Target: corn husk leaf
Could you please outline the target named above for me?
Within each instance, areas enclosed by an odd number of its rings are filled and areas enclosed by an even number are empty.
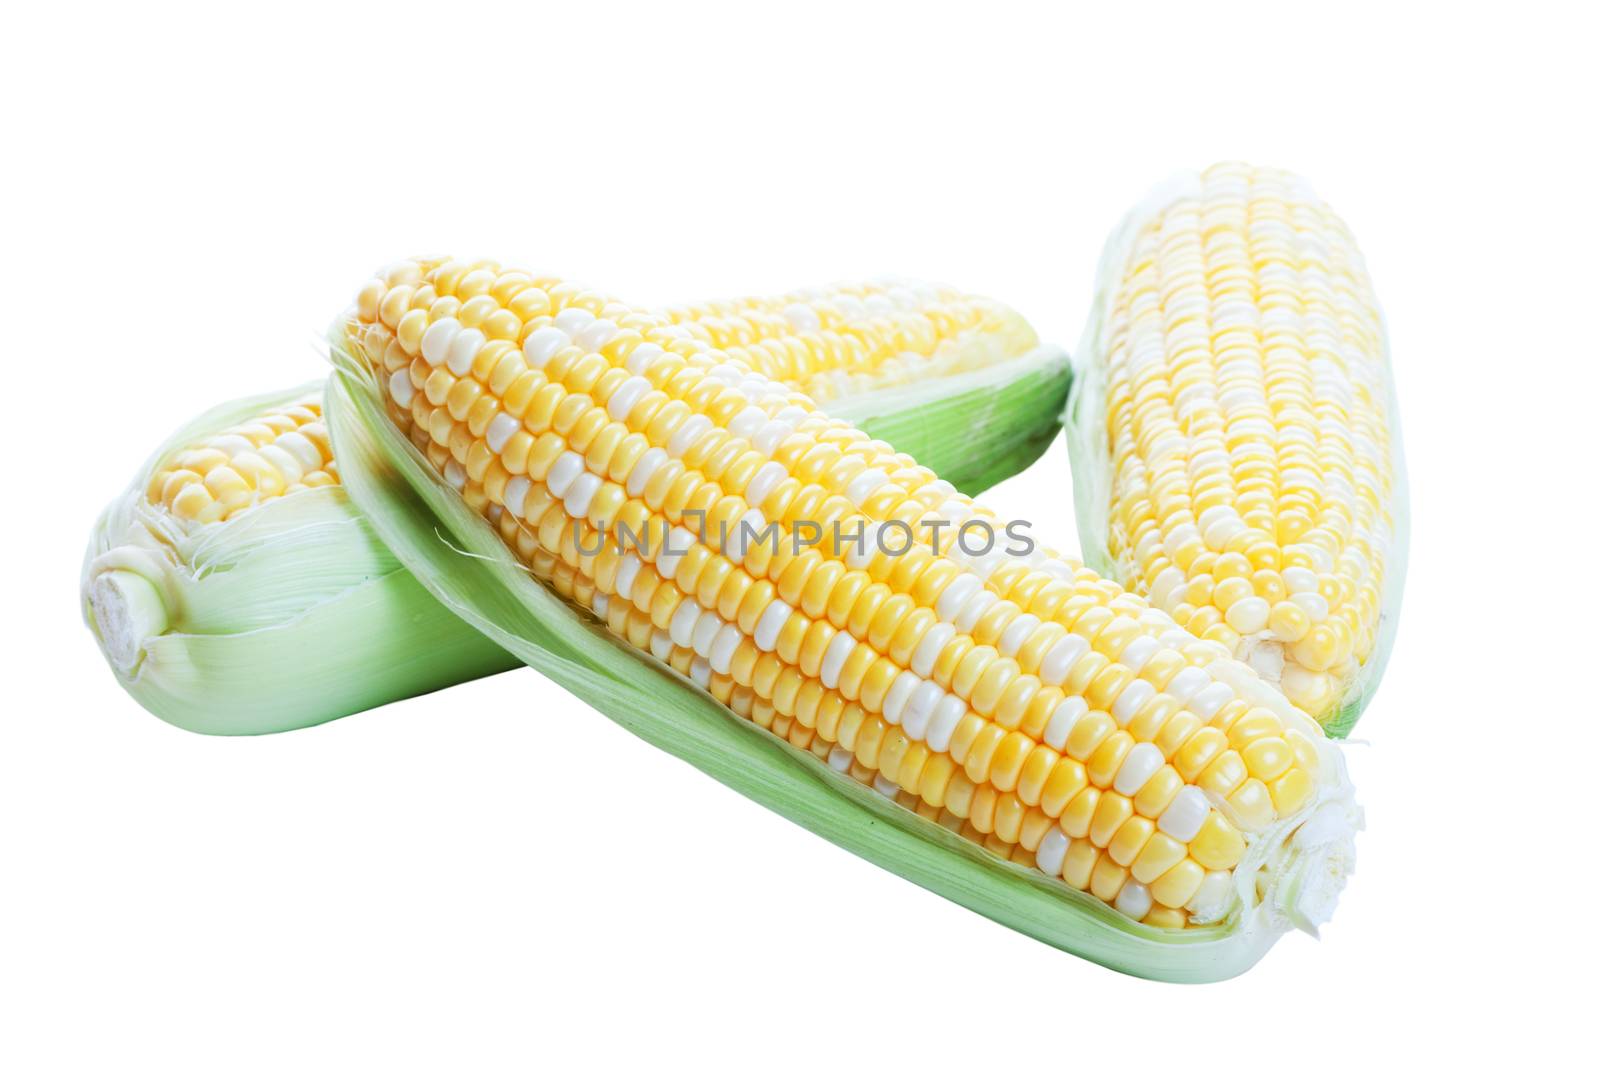
[[[1058,418],[1066,402],[1072,375],[1070,358],[1063,349],[1043,345],[1020,358],[973,371],[893,389],[844,397],[822,405],[828,414],[852,422],[868,434],[912,456],[965,493],[973,495],[1027,468],[1042,454],[1059,431]]]

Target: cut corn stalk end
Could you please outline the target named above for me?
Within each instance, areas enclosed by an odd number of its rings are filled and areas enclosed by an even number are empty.
[[[87,620],[101,642],[108,660],[119,676],[133,677],[141,663],[147,642],[167,630],[168,610],[159,588],[143,575],[131,570],[111,567],[97,573],[87,582],[85,592]]]

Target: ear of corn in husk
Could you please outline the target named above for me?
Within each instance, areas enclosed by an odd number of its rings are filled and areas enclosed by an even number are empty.
[[[444,609],[399,565],[349,501],[330,452],[321,413],[322,382],[222,406],[186,426],[157,451],[96,523],[81,583],[84,614],[120,682],[139,702],[168,722],[205,733],[263,733],[309,725],[508,668],[518,660]],[[909,283],[864,283],[801,291],[774,298],[720,301],[672,309],[663,314],[677,334],[801,384],[843,415],[903,448],[914,448],[949,479],[975,491],[1030,464],[1052,439],[1071,372],[1064,352],[1037,343],[1030,327],[1006,307],[950,289]]]
[[[1296,176],[1265,168],[1226,163],[1167,183],[1130,214],[1111,238],[1102,257],[1092,314],[1075,359],[1078,374],[1066,419],[1080,534],[1087,562],[1141,593],[1197,635],[1226,645],[1337,737],[1348,733],[1378,685],[1397,627],[1408,534],[1405,469],[1383,322],[1361,254],[1344,223]]]
[[[857,854],[1026,933],[1119,970],[1171,980],[1215,980],[1244,970],[1284,931],[1325,920],[1349,870],[1359,816],[1339,753],[1313,722],[1243,664],[1081,565],[1031,545],[913,459],[822,413],[806,397],[674,334],[665,319],[485,262],[420,261],[384,276],[385,285],[429,286],[436,298],[391,326],[360,300],[335,332],[336,373],[326,398],[334,449],[351,496],[389,547],[436,597],[491,638],[637,734]],[[804,546],[786,536],[811,520],[880,533],[897,522],[909,529],[901,548]],[[1003,551],[925,541],[931,517],[1007,530]],[[779,529],[773,544],[692,536],[681,523],[697,508],[710,528]],[[605,529],[649,530],[644,546],[606,539]]]
[[[514,666],[517,662],[440,607],[391,554],[350,504],[332,461],[320,413],[322,383],[223,405],[177,431],[96,522],[80,579],[84,614],[120,684],[146,708],[169,722],[206,734],[258,733],[304,726]],[[183,483],[162,494],[176,471],[187,485],[210,485],[237,510],[226,517],[183,515]],[[260,453],[285,448],[281,469]]]

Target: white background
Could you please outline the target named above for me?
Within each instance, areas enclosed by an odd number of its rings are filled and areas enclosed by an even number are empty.
[[[1547,1053],[1588,1035],[1597,951],[1596,412],[1600,268],[1594,28],[1540,6],[1188,5],[743,5],[712,12],[678,0],[637,10],[538,4],[315,6],[34,5],[7,14],[2,51],[5,518],[4,713],[0,723],[0,1059],[10,1063],[495,1063],[551,1061],[1134,1062],[1169,1052],[1188,1062],[1370,1062],[1383,1055]],[[80,547],[95,515],[171,428],[213,402],[318,376],[313,339],[377,264],[421,250],[487,255],[564,272],[646,304],[891,272],[937,278],[1008,300],[1052,340],[1076,341],[1101,240],[1124,210],[1167,173],[1232,157],[1290,167],[1311,178],[1361,238],[1389,323],[1409,455],[1415,536],[1397,656],[1349,754],[1369,815],[1358,872],[1322,942],[1291,936],[1249,975],[1212,988],[1165,987],[1113,974],[1015,935],[823,843],[638,741],[525,671],[290,735],[224,741],[160,724],[121,693],[77,616]],[[1075,545],[1064,448],[990,495],[1064,548]]]

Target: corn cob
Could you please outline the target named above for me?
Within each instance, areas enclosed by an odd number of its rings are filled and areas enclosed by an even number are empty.
[[[206,733],[256,733],[308,725],[513,666],[516,660],[436,603],[380,543],[343,492],[321,415],[321,384],[223,406],[178,433],[103,516],[90,546],[83,577],[84,611],[121,683],[162,718]],[[978,488],[1031,462],[1050,439],[1069,376],[1064,353],[1037,345],[1032,331],[1017,314],[993,302],[926,284],[882,281],[809,290],[766,301],[715,302],[671,313],[676,331],[727,345],[730,356],[829,393],[832,406],[894,440],[921,449],[950,477]],[[988,438],[938,430],[977,414]],[[369,635],[360,643],[339,639],[350,632]]]
[[[1092,319],[1077,355],[1079,378],[1068,419],[1080,529],[1088,561],[1149,598],[1195,634],[1216,642],[1247,662],[1335,735],[1347,733],[1378,683],[1397,621],[1405,554],[1404,471],[1383,325],[1364,263],[1345,225],[1296,177],[1273,170],[1226,163],[1166,187],[1128,218],[1106,247]]]
[[[988,300],[964,296],[953,289],[898,279],[802,290],[774,297],[710,302],[665,309],[671,324],[685,327],[689,335],[774,380],[784,381],[819,402],[967,372],[1005,361],[1032,344],[1031,331],[1015,313]]]
[[[725,709],[899,802],[1045,874],[1059,892],[1097,899],[1130,922],[1189,938],[1198,926],[1260,946],[1290,924],[1313,926],[1325,916],[1347,871],[1356,816],[1339,755],[1313,723],[1215,643],[1194,638],[1163,613],[1075,562],[1044,551],[924,467],[672,323],[572,286],[479,262],[421,260],[391,268],[367,288],[336,331],[338,376],[330,395],[335,454],[354,463],[358,501],[423,581],[496,638],[627,725],[785,812],[850,779],[823,773],[799,796],[751,781],[738,766],[678,737],[675,722],[647,718],[659,695],[628,701],[616,693],[617,661],[585,673],[577,634],[523,576],[458,553],[431,554],[413,503],[398,504],[392,477],[372,473],[390,461],[474,555],[516,563],[566,604],[600,621],[612,636],[681,675]],[[1068,938],[1063,946],[1126,969],[1172,977],[1146,950],[1110,958],[1093,944]],[[994,908],[922,871],[940,891],[995,914]],[[519,624],[501,596],[507,591],[535,616]],[[405,292],[406,309],[376,313],[393,291]],[[965,530],[991,533],[975,550]]]

